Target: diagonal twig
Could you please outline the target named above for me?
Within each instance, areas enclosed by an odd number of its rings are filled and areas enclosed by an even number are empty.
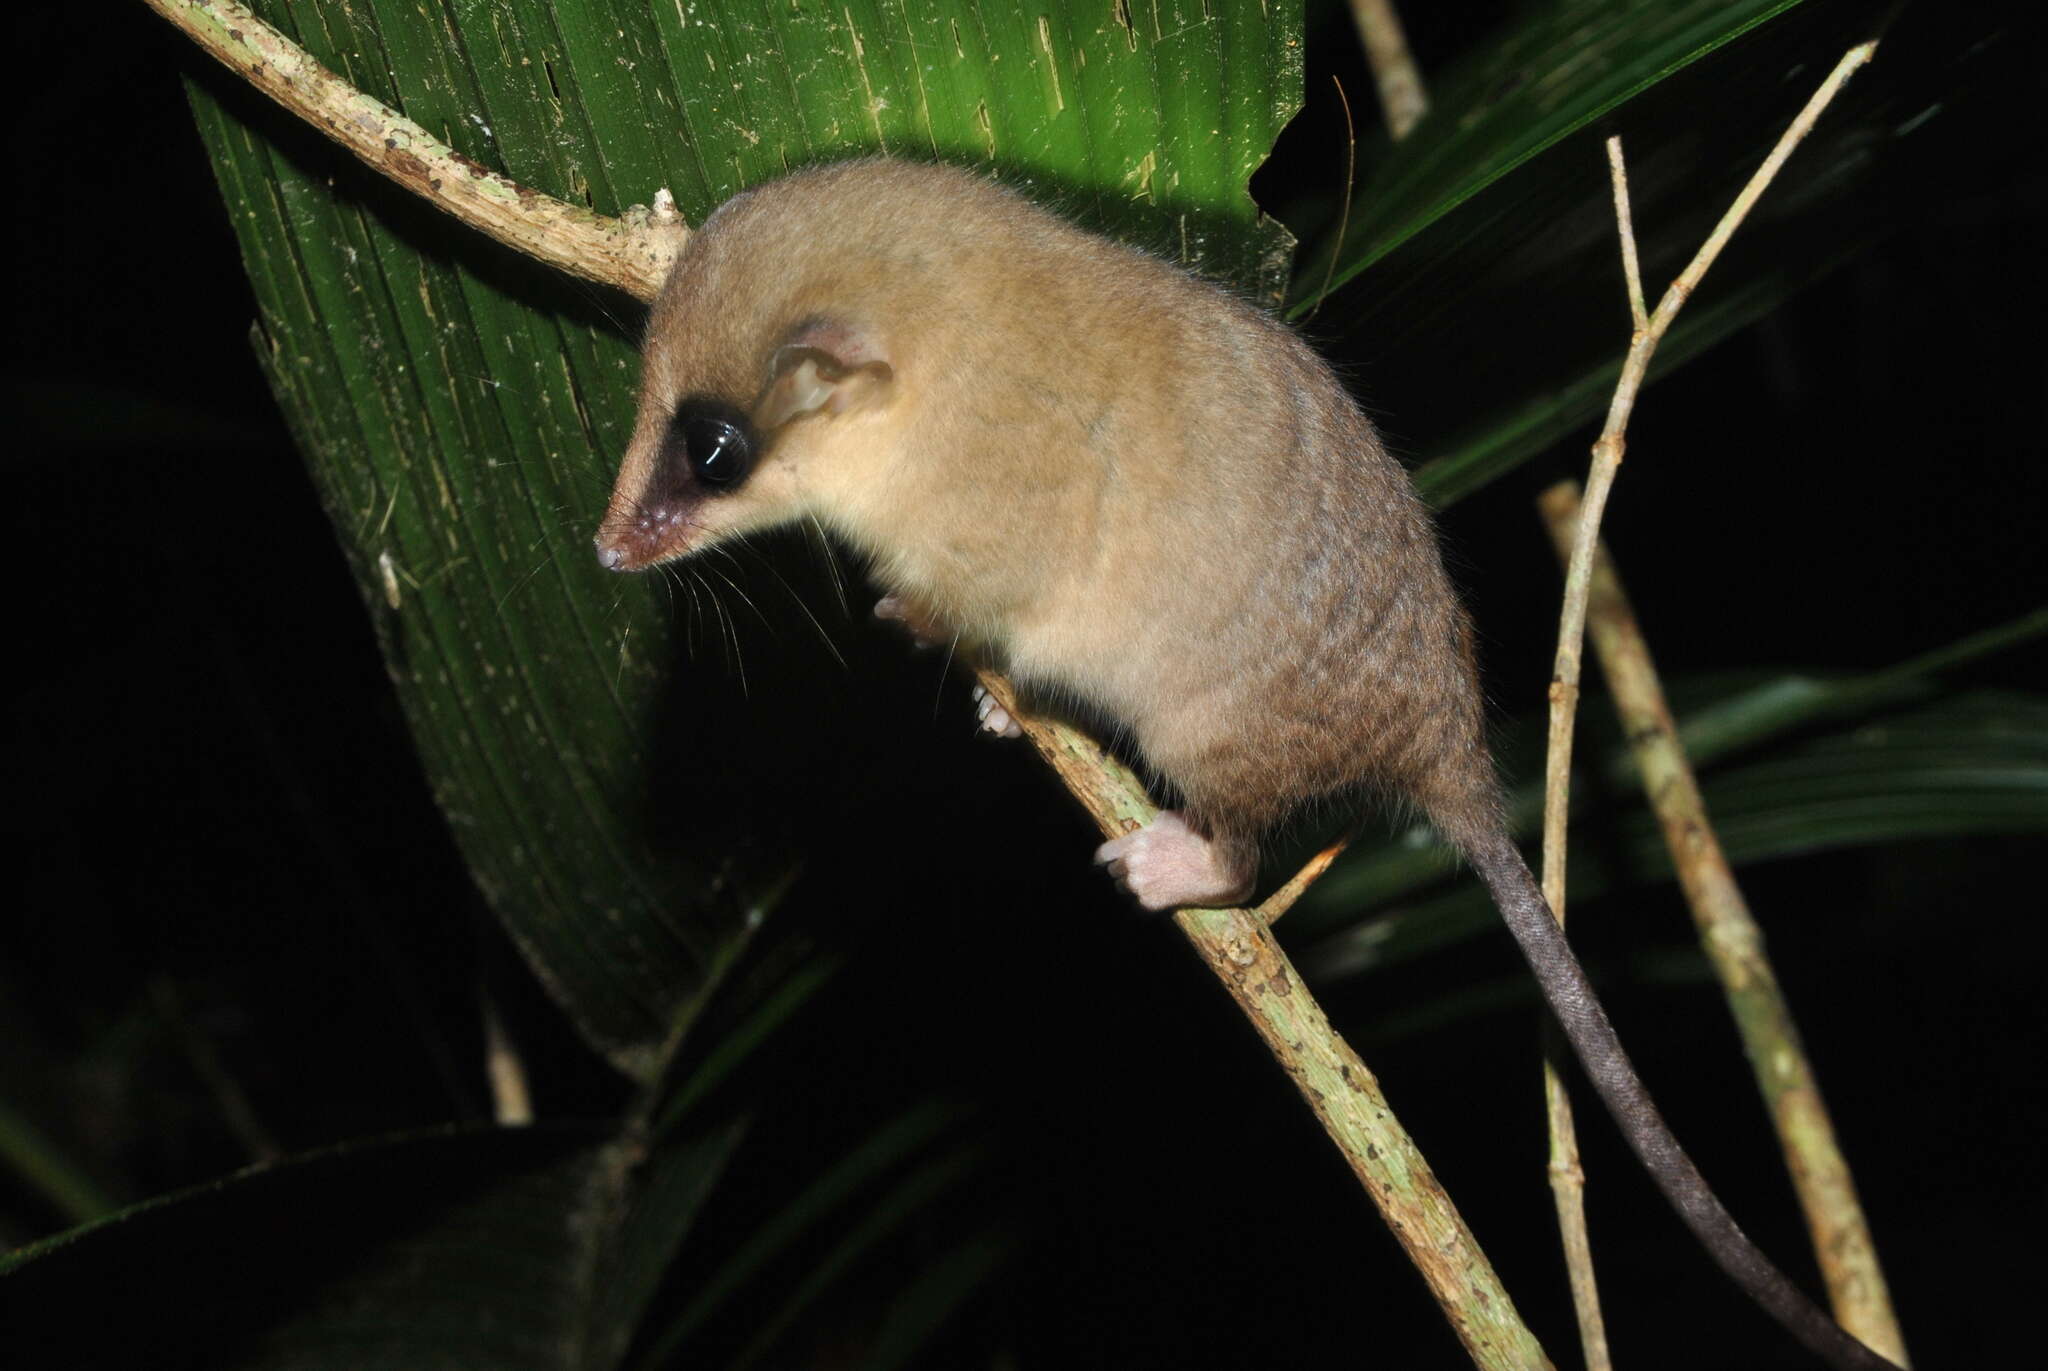
[[[1848,1163],[1839,1148],[1814,1070],[1766,952],[1764,941],[1713,828],[1647,646],[1610,556],[1602,545],[1596,552],[1589,591],[1588,627],[1627,739],[1705,949],[1717,973],[1777,1132],[1835,1314],[1848,1331],[1901,1367],[1907,1366],[1903,1337]],[[1560,558],[1568,553],[1580,514],[1576,485],[1566,480],[1544,491],[1538,504]]]
[[[616,218],[542,194],[465,157],[398,112],[350,85],[236,0],[142,0],[221,63],[372,168],[464,224],[521,253],[579,277],[648,299],[659,289],[688,234],[666,190],[656,195],[654,209],[635,206]]]
[[[1183,909],[1173,915],[1177,926],[1225,988],[1303,1096],[1427,1284],[1478,1367],[1549,1367],[1548,1359],[1521,1321],[1479,1246],[1413,1141],[1397,1121],[1369,1069],[1332,1026],[1267,927],[1270,911]],[[977,673],[982,687],[1020,724],[1030,742],[1108,838],[1142,827],[1156,812],[1139,780],[1084,733],[1021,710],[1009,681],[991,670]],[[1309,864],[1315,869],[1335,853],[1326,851]]]

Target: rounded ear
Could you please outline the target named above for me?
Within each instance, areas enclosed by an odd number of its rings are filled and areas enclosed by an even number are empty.
[[[830,321],[811,321],[801,326],[771,355],[770,379],[753,417],[763,431],[812,414],[840,415],[885,401],[894,373],[876,339],[860,330]]]

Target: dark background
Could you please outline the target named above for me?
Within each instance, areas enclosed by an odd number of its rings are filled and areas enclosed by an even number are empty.
[[[479,978],[505,999],[545,1116],[603,1115],[625,1090],[576,1040],[496,935],[429,800],[343,561],[248,351],[254,307],[179,85],[198,60],[140,5],[112,5],[86,53],[22,16],[17,51],[42,54],[10,129],[15,177],[11,581],[21,644],[9,685],[19,900],[0,928],[0,1053],[6,1094],[123,1203],[228,1172],[267,1144],[285,1152],[484,1112],[475,1029]],[[1455,1343],[1307,1114],[1168,927],[1118,908],[1080,861],[1088,834],[1024,754],[970,739],[963,690],[855,617],[827,622],[871,706],[914,689],[901,755],[863,756],[861,805],[878,818],[820,857],[787,917],[851,953],[782,1119],[791,1140],[881,1096],[967,1100],[998,1144],[985,1198],[1017,1233],[1016,1258],[968,1319],[1041,1366],[1330,1364],[1361,1339],[1412,1339],[1414,1365],[1458,1365]],[[1878,669],[2027,611],[2043,599],[2041,173],[2019,88],[1981,96],[1953,137],[1956,164],[1887,243],[1647,395],[1607,527],[1663,667],[1671,676],[1740,666]],[[1979,1365],[2015,1341],[2033,1281],[1999,1249],[2042,1225],[2039,836],[1916,843],[1769,863],[1743,871],[1856,1172],[1919,1364]],[[1546,1190],[1532,1004],[1407,1034],[1379,1030],[1463,979],[1507,974],[1513,952],[1497,938],[1396,979],[1347,984],[1329,1008],[1373,1066],[1554,1356],[1574,1360]],[[1673,894],[1634,893],[1625,920],[1586,910],[1575,935],[1673,1123],[1752,1234],[1812,1286],[1791,1198],[1718,996],[1696,977],[1642,977],[1688,939]],[[1693,1249],[1599,1119],[1581,1114],[1608,1317],[1625,1365],[1801,1365]],[[1530,497],[1583,460],[1587,434],[1448,512],[1442,526],[1482,634],[1491,696],[1533,702],[1547,674],[1556,585]],[[1409,452],[1426,453],[1457,393],[1389,395],[1364,349],[1344,359]],[[1052,908],[1094,919],[1094,943],[1049,985],[1030,930]],[[861,915],[831,898],[846,887],[885,890],[910,870],[960,898]],[[1412,36],[1425,67],[1464,46],[1487,6],[1451,18],[1417,6]],[[60,1225],[29,1190],[0,1177],[0,1241],[23,1241]],[[1971,683],[2040,688],[2038,647],[1971,668]],[[748,660],[783,651],[804,671],[839,670],[821,650],[763,637]],[[902,806],[919,827],[897,846],[887,819]],[[1027,843],[1073,861],[1013,857]],[[230,1120],[222,1079],[250,1117]]]

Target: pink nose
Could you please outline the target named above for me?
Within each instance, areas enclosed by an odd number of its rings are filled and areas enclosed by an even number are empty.
[[[601,537],[595,540],[596,551],[600,565],[609,570],[620,570],[625,560],[625,553],[621,548],[609,544]]]

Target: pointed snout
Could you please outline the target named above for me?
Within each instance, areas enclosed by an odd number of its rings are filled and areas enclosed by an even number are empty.
[[[664,552],[658,539],[649,536],[649,530],[634,523],[621,525],[608,522],[600,528],[593,541],[599,565],[610,572],[631,573],[643,570],[675,554]]]
[[[636,572],[687,555],[704,541],[704,531],[690,508],[675,503],[631,506],[617,517],[608,517],[601,523],[593,541],[598,562],[605,569],[625,573]]]

